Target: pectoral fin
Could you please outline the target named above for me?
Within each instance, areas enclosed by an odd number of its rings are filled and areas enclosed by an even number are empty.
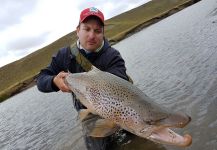
[[[93,128],[92,129],[89,133],[88,135],[94,137],[105,137],[110,135],[116,132],[119,128],[115,123],[109,120],[103,119],[98,119],[95,123]]]
[[[87,119],[88,114],[92,113],[87,109],[81,109],[79,112],[79,118],[82,122],[86,117]]]

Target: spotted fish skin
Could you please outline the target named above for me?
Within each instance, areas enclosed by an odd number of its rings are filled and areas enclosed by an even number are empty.
[[[86,106],[91,113],[96,114],[117,124],[122,128],[139,136],[146,138],[154,132],[159,129],[163,127],[167,127],[174,126],[174,127],[185,126],[189,121],[189,117],[184,114],[177,114],[171,111],[166,110],[158,105],[138,88],[134,85],[127,81],[107,72],[100,71],[98,68],[93,67],[91,71],[82,73],[69,74],[66,78],[65,82],[78,98],[82,104]]]

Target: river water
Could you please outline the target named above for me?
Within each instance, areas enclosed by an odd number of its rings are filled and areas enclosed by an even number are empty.
[[[204,0],[179,12],[139,32],[113,46],[119,50],[126,61],[128,73],[133,79],[136,86],[137,86],[158,103],[167,108],[184,112],[191,116],[192,120],[188,126],[182,129],[176,130],[180,134],[188,133],[192,135],[193,139],[192,145],[187,148],[180,148],[158,144],[139,138],[134,139],[131,143],[117,147],[116,149],[135,150],[179,150],[183,149],[190,150],[217,150],[217,39],[217,0]],[[71,95],[59,92],[55,93],[40,93],[35,86],[19,94],[0,104],[0,149],[6,150],[31,149],[74,150],[85,150],[80,124],[77,120],[77,114],[73,107]]]

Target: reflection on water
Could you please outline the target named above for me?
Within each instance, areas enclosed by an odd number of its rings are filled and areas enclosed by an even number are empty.
[[[206,0],[198,3],[156,24],[149,27],[114,46],[119,49],[122,55],[125,59],[129,74],[134,80],[135,84],[158,103],[165,107],[180,111],[185,112],[193,118],[191,122],[185,129],[177,129],[176,131],[181,134],[190,133],[193,137],[193,142],[191,146],[185,149],[194,150],[216,150],[217,144],[217,80],[217,19],[216,12],[217,4],[215,0]],[[77,115],[73,108],[70,94],[56,93],[43,94],[37,91],[36,86],[26,91],[11,98],[11,99],[0,104],[0,149],[76,149],[83,150],[84,148],[81,128],[77,120]],[[176,150],[183,149],[170,146],[161,145],[136,137],[130,144],[119,146],[114,149],[135,150]]]

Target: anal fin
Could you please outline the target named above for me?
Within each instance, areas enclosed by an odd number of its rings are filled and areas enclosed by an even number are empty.
[[[88,136],[97,137],[105,137],[110,135],[116,132],[119,128],[115,123],[109,120],[103,119],[98,119],[95,123],[92,129],[88,134]]]

